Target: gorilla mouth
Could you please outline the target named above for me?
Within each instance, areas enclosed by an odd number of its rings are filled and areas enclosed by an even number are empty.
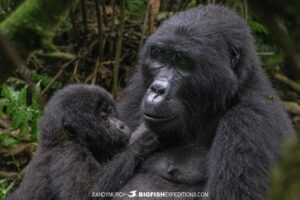
[[[144,117],[146,121],[155,122],[164,122],[173,120],[176,117],[168,116],[161,116],[153,114],[148,113],[144,113]]]

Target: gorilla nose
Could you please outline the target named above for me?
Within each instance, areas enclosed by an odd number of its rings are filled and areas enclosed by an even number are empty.
[[[157,80],[159,81],[155,81],[150,87],[151,91],[155,93],[157,95],[163,95],[165,94],[167,89],[168,89],[169,85],[168,81],[163,81]]]
[[[169,81],[165,80],[157,80],[153,82],[149,89],[149,90],[148,94],[146,98],[146,102],[149,104],[158,104],[164,100],[167,95],[168,91],[170,87]]]

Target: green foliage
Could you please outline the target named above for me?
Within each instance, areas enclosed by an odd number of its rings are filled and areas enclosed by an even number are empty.
[[[247,22],[254,36],[255,40],[256,49],[258,53],[263,54],[260,58],[263,64],[263,66],[268,72],[277,71],[279,70],[278,67],[283,61],[283,58],[277,47],[274,44],[270,36],[270,35],[269,31],[265,25],[256,20],[254,16],[250,15],[250,16]]]
[[[0,200],[3,200],[10,191],[14,186],[15,185],[15,181],[14,181],[9,184],[7,180],[3,179],[1,180],[0,181]]]
[[[299,196],[300,186],[300,140],[299,135],[295,140],[286,142],[283,149],[283,153],[280,161],[278,165],[273,169],[272,174],[272,179],[271,186],[269,192],[268,199],[273,200],[297,200]]]
[[[126,0],[126,6],[128,11],[135,14],[137,18],[138,17],[142,17],[145,13],[146,9],[147,9],[148,1],[144,0]]]
[[[68,43],[68,38],[70,38],[70,34],[71,34],[73,30],[72,29],[72,25],[70,21],[71,20],[66,20],[61,24],[62,25],[58,27],[55,32],[55,37],[54,35],[53,41],[55,45],[60,45],[64,43]]]
[[[33,76],[33,80],[37,82],[39,82],[38,86],[39,85],[42,88],[46,87],[50,82],[53,78],[46,74],[41,74],[33,73],[32,76]],[[55,81],[55,82],[51,84],[50,88],[54,90],[57,90],[63,87],[63,84],[61,82],[57,81]]]
[[[5,147],[7,148],[15,145],[19,143],[19,141],[15,138],[8,132],[1,132],[0,134],[0,138],[1,146]]]
[[[259,52],[271,52],[275,50],[277,50],[273,47],[273,43],[271,39],[270,40],[269,32],[266,26],[263,25],[263,24],[256,20],[251,16],[251,17],[247,22],[249,26],[251,29],[251,31],[255,37],[255,40],[258,53]]]
[[[253,31],[258,33],[262,33],[268,35],[269,33],[268,29],[262,24],[254,20],[250,20],[249,19],[248,24]]]
[[[193,8],[193,7],[197,6],[197,1],[195,0],[193,0],[189,2],[187,6],[187,9]]]
[[[37,100],[37,94],[32,95],[31,103],[28,103],[27,98],[28,98],[27,93],[27,85],[21,88],[16,90],[9,86],[5,84],[3,84],[0,89],[1,98],[0,99],[0,113],[5,116],[10,118],[12,122],[12,126],[13,130],[18,130],[22,134],[29,132],[30,134],[30,138],[35,141],[37,140],[37,131],[38,121],[41,114],[41,110],[39,104]],[[11,146],[18,143],[18,138],[15,138],[10,135],[9,132],[2,132],[0,135],[0,141],[2,146],[7,147]],[[40,84],[37,84],[37,91],[39,91]]]
[[[280,51],[278,49],[274,44],[270,36],[269,29],[268,31],[267,27],[258,21],[252,16],[250,14],[250,19],[247,21],[249,26],[250,27],[255,39],[255,44],[257,52],[263,55],[260,58],[263,64],[264,69],[268,71],[267,72],[271,73],[279,70],[279,65],[283,62],[283,58]]]

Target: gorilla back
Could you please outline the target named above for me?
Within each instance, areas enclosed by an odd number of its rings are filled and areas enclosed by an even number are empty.
[[[294,135],[294,131],[286,113],[281,104],[279,99],[262,69],[256,56],[254,43],[248,27],[243,19],[233,12],[222,6],[201,6],[176,14],[164,22],[159,28],[146,42],[140,53],[138,68],[123,98],[118,107],[121,118],[128,123],[133,130],[143,121],[154,132],[158,135],[164,148],[167,149],[172,146],[195,144],[208,149],[206,166],[196,165],[200,168],[207,167],[207,180],[205,188],[209,193],[210,199],[248,199],[263,200],[267,186],[269,169],[277,160],[283,137]],[[135,177],[130,180],[131,189],[146,186],[151,179],[134,181]],[[153,185],[159,180],[152,180]],[[203,155],[198,157],[203,160]]]

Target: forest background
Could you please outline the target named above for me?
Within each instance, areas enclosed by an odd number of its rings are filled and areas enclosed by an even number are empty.
[[[38,123],[45,105],[54,92],[69,84],[76,83],[84,83],[101,85],[114,94],[116,99],[120,98],[134,70],[137,60],[138,53],[148,36],[152,34],[162,21],[177,12],[203,4],[224,4],[239,13],[247,22],[255,39],[258,55],[262,62],[262,66],[270,78],[292,120],[296,130],[300,132],[300,1],[296,0],[285,1],[281,0],[180,0],[112,0],[0,0],[0,173],[0,200],[4,199],[7,194],[19,183],[26,167],[36,148],[38,140]],[[269,199],[292,200],[300,193],[300,141],[295,140],[284,145],[281,162],[272,172],[272,182],[269,193]]]

